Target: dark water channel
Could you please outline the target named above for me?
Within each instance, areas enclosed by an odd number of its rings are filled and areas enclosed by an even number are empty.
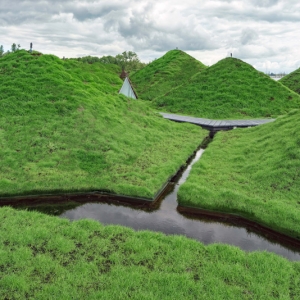
[[[103,224],[117,224],[130,227],[136,230],[143,230],[145,229],[162,232],[166,234],[174,234],[181,235],[198,240],[205,244],[216,243],[223,243],[237,246],[245,251],[266,250],[288,258],[290,260],[300,260],[300,249],[292,249],[292,248],[273,241],[266,238],[245,228],[236,226],[198,217],[190,217],[180,214],[177,210],[177,192],[180,185],[185,182],[193,164],[200,158],[204,150],[202,149],[197,152],[195,157],[181,176],[177,182],[172,184],[168,193],[160,200],[156,203],[156,207],[152,209],[144,209],[121,205],[102,203],[87,203],[73,209],[66,211],[60,215],[60,217],[75,220],[86,218],[97,220]]]
[[[226,221],[205,216],[193,215],[185,213],[183,214],[178,211],[177,194],[180,185],[184,183],[190,172],[192,166],[201,156],[204,150],[200,149],[184,171],[175,180],[175,182],[169,184],[167,190],[160,199],[153,203],[145,205],[146,204],[131,205],[110,199],[106,200],[92,200],[85,196],[75,201],[69,201],[65,203],[40,200],[35,205],[33,200],[22,204],[10,204],[20,209],[34,210],[72,220],[76,220],[86,218],[96,220],[106,225],[111,224],[117,224],[130,227],[136,230],[148,230],[162,232],[169,235],[173,234],[182,235],[195,239],[205,244],[218,243],[222,243],[237,246],[246,251],[264,250],[275,253],[293,261],[300,261],[300,243],[294,244],[279,237],[263,232],[257,228],[239,223],[234,223]]]

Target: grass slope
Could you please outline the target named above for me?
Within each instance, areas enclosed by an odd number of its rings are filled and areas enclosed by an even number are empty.
[[[238,214],[259,222],[277,230],[300,239],[300,203],[299,199],[300,191],[300,110],[294,110],[287,115],[279,118],[273,123],[247,129],[238,129],[226,132],[219,132],[207,149],[199,162],[195,164],[186,182],[179,188],[179,203],[182,205]]]
[[[290,89],[299,94],[300,94],[300,68],[298,68],[298,69],[291,73],[285,76],[279,80],[279,82],[286,86]]]
[[[120,70],[117,66],[98,63],[90,65],[70,60],[61,60],[51,55],[33,56],[23,50],[0,58],[0,197],[17,195],[105,190],[122,194],[144,197],[152,197],[161,186],[185,161],[201,141],[206,133],[195,126],[182,126],[165,120],[150,110],[145,103],[117,95],[122,83],[118,76]]]
[[[68,220],[48,216],[35,212],[17,211],[10,208],[0,208],[1,223],[0,230],[0,298],[5,299],[147,299],[235,299],[299,299],[300,289],[300,263],[294,263],[273,254],[265,252],[247,253],[235,247],[217,244],[206,246],[196,241],[180,236],[166,236],[160,233],[154,233],[147,231],[135,231],[119,226],[104,226],[95,221],[83,220],[72,222]]]
[[[152,100],[166,93],[179,85],[186,84],[192,76],[206,68],[202,63],[181,50],[171,50],[159,59],[155,60],[145,67],[132,75],[130,78],[135,89],[139,97],[145,100]]]
[[[156,99],[154,104],[161,110],[188,115],[216,119],[241,119],[258,118],[275,117],[285,113],[294,108],[300,107],[300,96],[272,79],[268,76],[258,71],[248,64],[236,58],[225,58],[217,63],[194,76],[189,82],[184,85],[174,89]]]

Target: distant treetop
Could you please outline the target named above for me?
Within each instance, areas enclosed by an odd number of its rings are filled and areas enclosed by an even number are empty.
[[[21,46],[22,45],[14,43],[11,45],[11,49],[9,52],[9,50],[6,52],[5,53],[4,49],[3,45],[0,45],[0,57],[4,56],[4,55],[12,52],[16,52],[16,51],[20,50]]]
[[[119,54],[115,56],[116,57],[110,55],[106,56],[98,57],[92,56],[88,56],[77,58],[76,60],[92,64],[98,62],[106,64],[115,64],[119,66],[127,72],[129,73],[132,72],[137,71],[146,66],[146,64],[141,62],[136,53],[131,51],[125,51],[121,54]]]

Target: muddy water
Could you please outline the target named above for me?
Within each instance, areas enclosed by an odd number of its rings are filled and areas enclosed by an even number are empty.
[[[86,218],[97,220],[103,224],[117,224],[130,227],[136,230],[149,230],[162,232],[166,234],[172,234],[183,235],[200,241],[205,244],[216,243],[223,243],[237,246],[246,251],[264,250],[278,254],[292,260],[300,260],[300,249],[295,250],[278,243],[272,241],[256,233],[252,232],[248,229],[197,217],[187,217],[177,212],[177,194],[179,186],[184,183],[190,171],[192,166],[201,156],[204,150],[202,149],[197,152],[195,157],[176,183],[172,184],[170,190],[157,204],[153,210],[139,209],[127,206],[102,203],[87,203],[73,209],[68,210],[60,215],[63,218],[67,218],[71,220],[76,220]]]

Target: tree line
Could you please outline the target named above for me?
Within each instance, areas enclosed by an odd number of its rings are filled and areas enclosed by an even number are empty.
[[[6,54],[20,50],[21,46],[22,45],[13,43],[10,50],[9,50],[5,52],[4,49],[3,45],[0,45],[0,57],[1,57]]]
[[[99,57],[92,56],[88,56],[77,58],[76,59],[76,60],[92,64],[98,62],[106,64],[115,64],[119,66],[127,72],[133,72],[138,70],[146,66],[146,63],[141,62],[138,56],[135,52],[131,51],[125,51],[121,54],[117,54],[116,56],[111,56],[111,55]]]
[[[70,59],[92,64],[98,62],[106,64],[115,64],[119,66],[127,72],[130,73],[139,70],[147,65],[146,64],[146,63],[141,62],[138,56],[135,52],[131,51],[124,51],[124,52],[115,56],[111,56],[111,55],[99,57],[92,56],[88,56],[77,58],[70,58]],[[5,52],[4,49],[3,45],[0,45],[0,57],[12,52],[16,52],[16,51],[20,50],[21,46],[22,45],[14,43],[11,45],[11,49]]]

